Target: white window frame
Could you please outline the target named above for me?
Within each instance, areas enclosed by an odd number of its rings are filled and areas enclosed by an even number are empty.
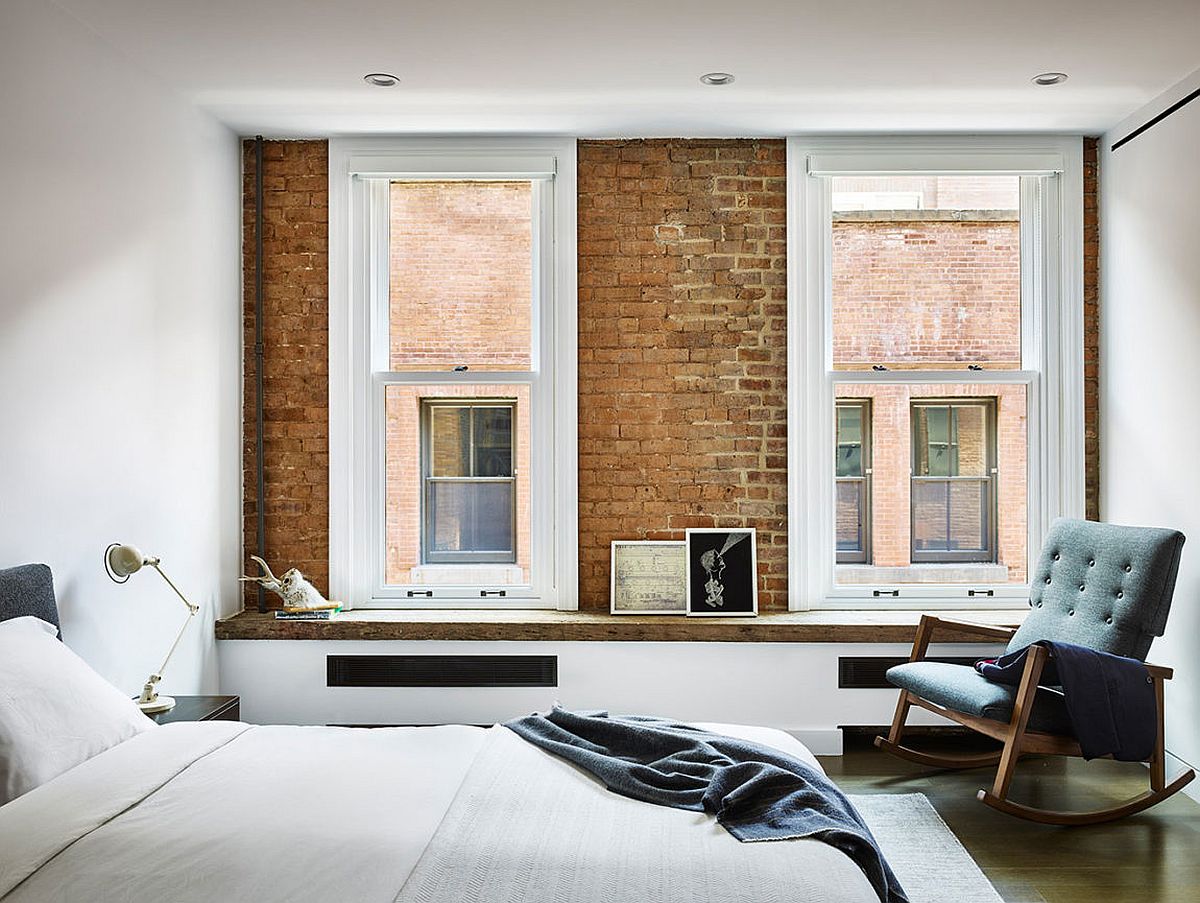
[[[1082,138],[1057,136],[789,138],[787,154],[788,214],[788,373],[789,609],[823,608],[994,608],[1027,606],[1028,586],[1006,584],[962,585],[894,584],[838,585],[835,581],[834,473],[834,396],[837,384],[935,384],[1026,385],[1028,412],[1027,551],[1032,563],[1053,518],[1084,515],[1083,232]],[[1022,366],[1024,370],[944,371],[834,371],[832,363],[832,237],[831,175],[1021,175]],[[899,597],[877,594],[900,588]]]
[[[578,608],[576,144],[573,138],[414,138],[384,137],[335,139],[329,141],[330,595],[352,608],[545,608],[571,610]],[[530,549],[531,579],[527,585],[389,585],[384,581],[385,563],[383,398],[387,385],[456,385],[528,385],[531,391],[530,476],[531,508]],[[533,342],[530,371],[387,372],[388,272],[378,261],[388,260],[388,180],[455,179],[531,180],[538,217],[534,245]]]

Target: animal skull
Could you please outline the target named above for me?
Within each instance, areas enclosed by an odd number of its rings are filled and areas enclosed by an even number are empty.
[[[250,558],[259,565],[263,572],[261,576],[241,576],[242,581],[257,582],[266,589],[280,596],[286,610],[311,610],[337,607],[335,603],[330,603],[303,575],[297,568],[291,568],[284,572],[281,578],[277,578],[264,560],[256,556]]]

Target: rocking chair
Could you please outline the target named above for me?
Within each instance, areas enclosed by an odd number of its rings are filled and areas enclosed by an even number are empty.
[[[1163,719],[1164,681],[1172,677],[1172,669],[1146,664],[1156,698],[1157,738],[1149,764],[1150,790],[1116,807],[1086,812],[1068,812],[1029,807],[1008,798],[1017,760],[1024,755],[1082,756],[1080,747],[1072,732],[1062,693],[1038,683],[1051,652],[1041,645],[1030,648],[1018,687],[989,682],[970,666],[926,661],[926,651],[939,626],[990,640],[1008,640],[1007,652],[1044,640],[1071,643],[1145,662],[1153,638],[1164,633],[1185,536],[1173,530],[1130,527],[1063,519],[1053,524],[1033,575],[1029,613],[1019,629],[974,624],[926,615],[921,618],[909,662],[889,669],[886,678],[901,690],[889,735],[875,738],[876,747],[912,762],[942,768],[968,768],[999,765],[991,791],[979,790],[978,799],[999,811],[1035,822],[1060,825],[1081,825],[1109,821],[1137,813],[1170,797],[1196,777],[1191,768],[1166,782]],[[971,755],[935,755],[902,745],[906,717],[914,704],[1003,743],[1001,751]]]

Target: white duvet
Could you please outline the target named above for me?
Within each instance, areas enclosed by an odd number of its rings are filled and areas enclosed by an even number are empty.
[[[430,857],[419,874],[428,871],[440,844],[429,844],[444,820],[452,826],[462,806],[450,807],[490,734],[486,729],[458,726],[374,730],[206,722],[172,724],[134,737],[0,808],[0,899],[5,903],[61,901],[209,903],[213,901],[395,901],[429,846]],[[731,857],[778,856],[786,847],[790,882],[780,884],[781,898],[857,902],[877,899],[857,867],[845,856],[820,842],[805,840],[771,844],[738,844],[731,840],[718,848]],[[615,797],[583,773],[529,746],[527,767],[546,781],[557,781],[562,791],[541,793],[543,811],[558,799],[595,799],[602,806],[618,800],[626,818],[653,820],[657,831],[724,832],[714,824],[697,825],[698,813],[668,810]],[[690,899],[715,901],[686,857],[672,858],[670,833],[662,835],[664,878],[695,882]],[[717,729],[781,747],[816,762],[800,744],[780,732],[721,725]],[[552,813],[516,806],[529,820],[513,829],[536,833]],[[812,876],[804,883],[823,892],[796,894],[794,881],[799,872]],[[613,896],[613,903],[644,903],[646,895]],[[306,762],[303,774],[281,767],[286,760]],[[534,887],[519,899],[550,903]]]

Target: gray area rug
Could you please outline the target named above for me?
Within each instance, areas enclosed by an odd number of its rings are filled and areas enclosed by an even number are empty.
[[[868,824],[888,861],[912,903],[1002,903],[1002,899],[969,854],[922,793],[900,794],[851,795],[850,799]]]

